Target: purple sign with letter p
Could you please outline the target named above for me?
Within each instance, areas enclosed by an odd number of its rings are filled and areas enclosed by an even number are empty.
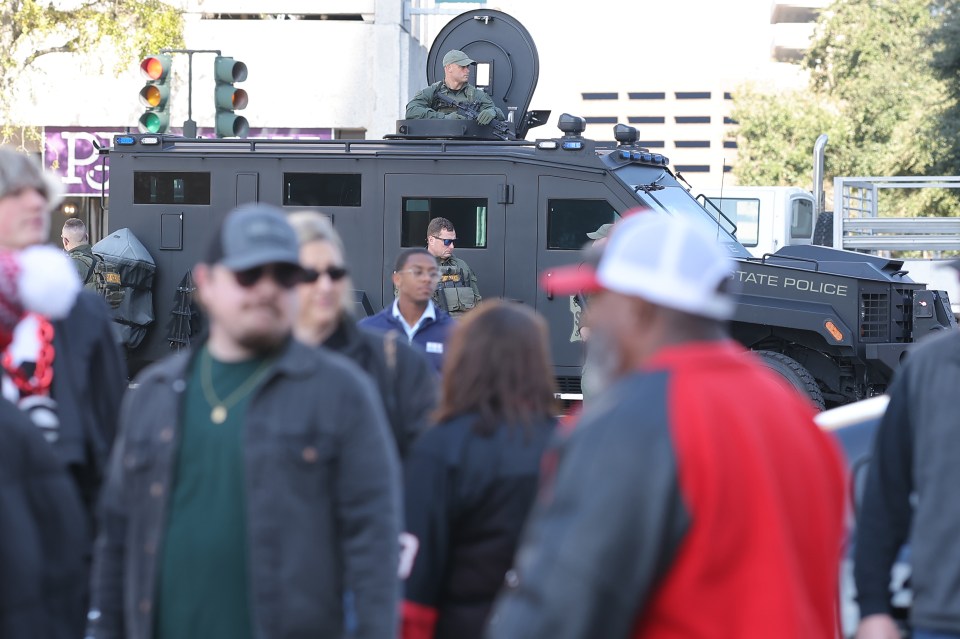
[[[109,162],[99,156],[98,148],[109,148],[114,135],[129,132],[125,127],[44,127],[44,140],[43,163],[47,170],[58,177],[63,186],[65,196],[98,196],[109,191]],[[331,139],[333,130],[329,128],[251,128],[249,138]],[[214,137],[213,129],[200,128],[198,134],[202,137]],[[181,129],[173,128],[171,134],[179,134]]]
[[[99,156],[97,147],[106,148],[110,146],[113,135],[125,132],[125,128],[62,127],[45,127],[43,161],[47,170],[59,177],[64,189],[65,195],[100,195],[102,187],[106,187],[108,182],[108,168]]]

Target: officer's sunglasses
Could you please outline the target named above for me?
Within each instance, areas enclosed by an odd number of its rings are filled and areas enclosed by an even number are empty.
[[[440,240],[443,244],[444,246],[448,247],[452,245],[457,241],[456,238],[449,239],[445,239],[441,238],[438,236],[433,236],[435,239]]]
[[[325,274],[329,277],[331,281],[336,282],[341,280],[348,275],[348,268],[341,266],[330,266],[324,270],[306,269],[307,277],[304,281],[307,282],[312,282],[316,281]]]
[[[315,281],[319,274],[315,271],[305,270],[298,266],[290,264],[268,264],[249,269],[234,272],[233,274],[237,283],[244,288],[250,288],[257,284],[264,275],[268,275],[276,284],[285,289],[290,289],[301,283]]]

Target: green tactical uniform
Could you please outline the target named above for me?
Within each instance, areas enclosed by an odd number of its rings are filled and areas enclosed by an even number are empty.
[[[80,280],[83,285],[90,290],[96,290],[96,283],[93,274],[93,269],[96,259],[93,254],[91,244],[85,243],[77,246],[68,252]]]
[[[433,298],[435,304],[455,317],[461,315],[475,307],[481,299],[476,276],[466,262],[458,258],[452,256],[444,260],[438,260],[441,279],[437,286]]]
[[[496,119],[501,121],[505,119],[502,111],[495,106],[491,98],[482,90],[468,83],[456,91],[449,89],[442,79],[421,90],[407,105],[405,119],[443,119],[452,114],[456,114],[456,107],[437,100],[435,96],[438,91],[459,102],[466,102],[470,104],[480,102],[480,110],[491,108],[496,109]]]

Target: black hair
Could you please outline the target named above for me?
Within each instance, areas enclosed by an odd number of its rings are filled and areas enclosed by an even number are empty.
[[[428,252],[425,248],[419,247],[414,247],[402,250],[396,259],[394,272],[399,272],[403,270],[410,257],[417,254],[423,254],[428,256],[432,259],[435,259],[433,255]]]

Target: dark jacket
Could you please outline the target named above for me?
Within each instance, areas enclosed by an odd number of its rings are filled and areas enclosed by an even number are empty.
[[[352,319],[344,318],[340,323],[337,330],[324,342],[324,346],[347,357],[360,366],[375,382],[401,457],[405,456],[411,444],[427,428],[430,412],[436,407],[439,381],[433,369],[423,353],[409,346],[402,330],[383,333],[357,327]]]
[[[457,324],[443,309],[435,308],[436,320],[427,318],[414,335],[410,343],[416,345],[425,352],[428,359],[438,373],[442,370],[443,356],[445,346],[450,333]],[[371,329],[377,332],[383,333],[393,330],[399,331],[402,337],[406,336],[403,326],[399,319],[393,316],[393,308],[392,304],[376,314],[362,319],[357,324],[362,328]]]
[[[407,556],[410,572],[405,583],[402,639],[471,639],[480,638],[492,603],[512,562],[523,524],[534,501],[541,458],[554,431],[555,419],[545,419],[528,426],[501,424],[489,437],[474,430],[477,415],[465,415],[430,429],[416,442],[404,464],[406,530],[405,549],[417,548]]]
[[[92,513],[116,431],[121,401],[127,386],[126,364],[112,333],[112,322],[107,305],[99,295],[84,290],[78,297],[76,303],[67,318],[54,322],[54,375],[50,394],[57,404],[57,412],[61,424],[59,438],[53,448],[74,475],[88,510]]]
[[[954,399],[960,379],[960,334],[952,330],[922,342],[912,349],[889,389],[890,400],[877,432],[857,523],[855,554],[855,577],[861,616],[890,612],[890,571],[902,544],[909,543],[913,597],[911,620],[913,627],[960,634],[960,547],[957,536],[960,525],[960,507],[955,496],[960,482],[960,422]]]
[[[560,450],[555,475],[547,474],[523,536],[514,568],[494,609],[487,636],[493,639],[666,638],[804,639],[834,636],[839,564],[843,534],[845,483],[842,459],[833,440],[813,423],[814,411],[808,400],[784,385],[751,354],[731,342],[682,344],[662,349],[639,372],[624,377],[593,400]]]
[[[323,349],[311,349],[291,339],[249,400],[244,433],[250,615],[256,639],[339,638],[343,635],[344,593],[352,590],[358,626],[355,637],[386,639],[394,634],[399,587],[396,574],[400,513],[399,466],[383,412],[371,382],[349,360]],[[145,369],[123,402],[121,425],[103,494],[101,531],[96,544],[90,635],[98,639],[149,639],[153,632],[153,607],[159,555],[180,432],[176,419],[182,406],[191,353],[181,353]]]
[[[0,399],[0,636],[4,639],[76,639],[82,636],[85,616],[85,597],[88,573],[86,560],[89,544],[87,520],[75,485],[37,428],[10,402]]]

